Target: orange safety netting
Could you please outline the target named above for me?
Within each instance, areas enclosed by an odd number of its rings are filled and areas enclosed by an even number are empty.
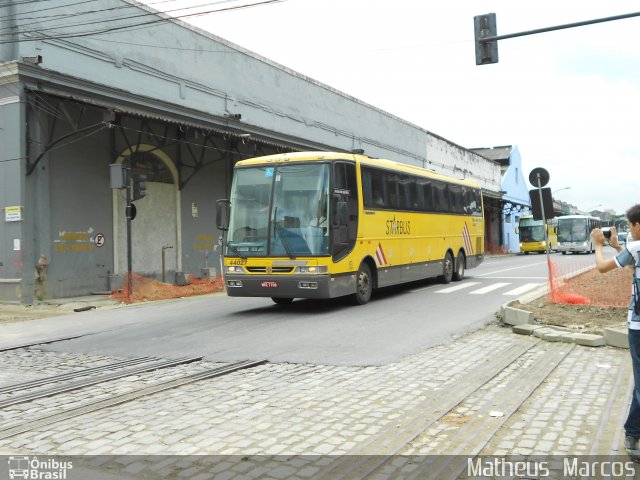
[[[188,285],[176,285],[165,283],[145,277],[135,273],[131,273],[131,293],[129,292],[126,280],[124,288],[115,290],[110,297],[126,303],[129,303],[176,298],[219,292],[223,290],[223,282],[221,278],[211,279],[199,279],[191,275],[187,278]]]
[[[549,259],[549,291],[548,300],[553,303],[580,304],[614,307],[623,307],[628,305],[631,292],[632,269],[628,268],[621,269],[617,268],[606,273],[599,273],[595,266],[594,256],[585,254]]]

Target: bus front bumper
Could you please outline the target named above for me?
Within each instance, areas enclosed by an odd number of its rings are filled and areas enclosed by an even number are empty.
[[[248,297],[308,298],[312,299],[331,298],[349,294],[354,292],[354,286],[349,288],[350,283],[355,284],[355,282],[348,282],[346,276],[334,277],[327,275],[306,275],[284,276],[243,275],[225,274],[225,287],[229,296]]]

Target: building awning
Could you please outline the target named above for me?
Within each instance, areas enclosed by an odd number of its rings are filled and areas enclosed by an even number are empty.
[[[501,191],[494,191],[482,188],[482,193],[483,197],[488,198],[501,200],[503,197],[503,192]]]

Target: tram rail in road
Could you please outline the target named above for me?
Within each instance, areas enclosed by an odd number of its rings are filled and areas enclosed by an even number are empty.
[[[267,360],[246,360],[190,375],[185,375],[179,378],[164,382],[123,394],[114,396],[107,399],[92,402],[54,414],[46,415],[33,420],[9,427],[4,427],[0,435],[0,440],[8,438],[44,426],[52,424],[75,417],[135,400],[139,398],[182,386],[188,384],[229,374],[244,369],[250,368],[264,364]]]

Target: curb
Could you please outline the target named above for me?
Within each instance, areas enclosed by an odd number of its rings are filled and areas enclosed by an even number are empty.
[[[585,346],[597,347],[605,345],[618,348],[629,348],[627,329],[605,328],[602,335],[597,335],[575,332],[562,327],[536,324],[533,313],[503,304],[497,314],[505,325],[511,325],[513,333],[534,336],[546,341],[572,343]],[[549,292],[546,286],[530,292],[517,299],[522,305],[539,298]]]

